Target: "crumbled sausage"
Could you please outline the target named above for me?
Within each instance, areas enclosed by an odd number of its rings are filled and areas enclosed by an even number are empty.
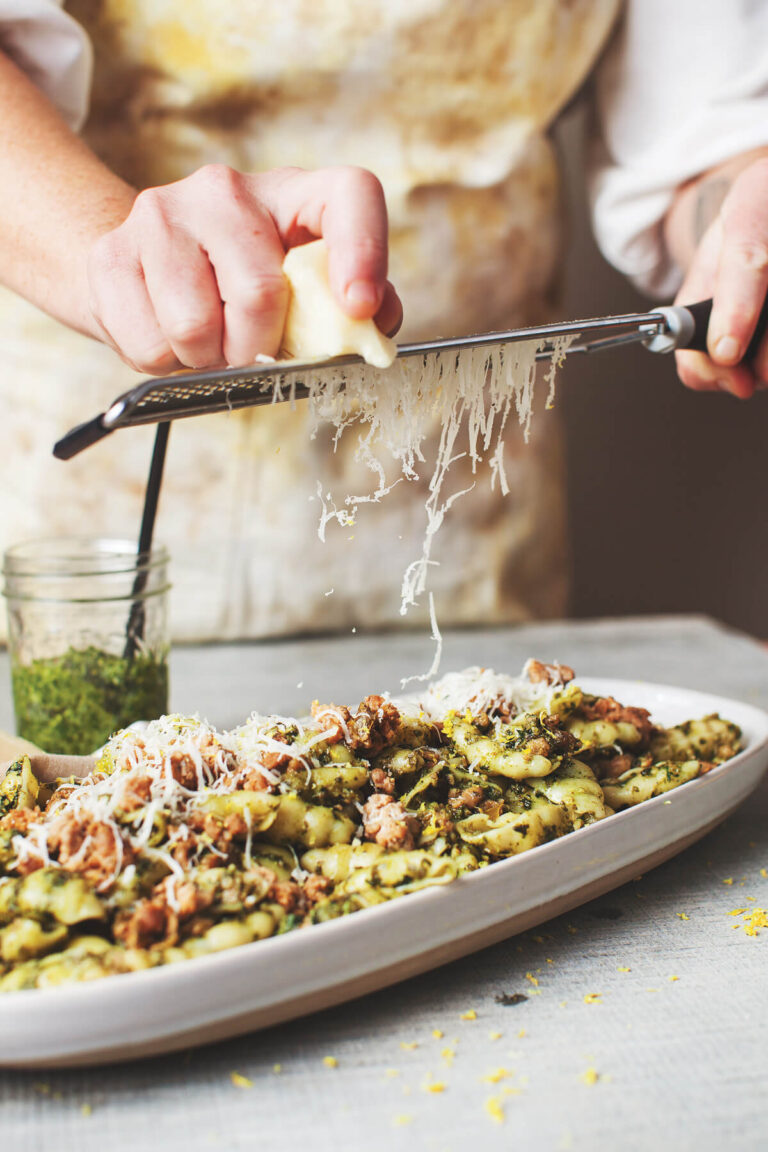
[[[375,791],[379,793],[385,793],[389,795],[393,795],[395,791],[395,781],[394,777],[383,769],[378,767],[372,769],[370,773],[370,781]]]
[[[304,882],[303,888],[307,901],[311,904],[316,903],[329,893],[333,887],[333,883],[330,879],[319,874],[313,874],[308,876]]]
[[[0,818],[0,830],[5,830],[25,834],[32,825],[41,819],[43,814],[41,810],[36,808],[29,809],[25,808],[12,809],[6,816]]]
[[[546,663],[532,659],[526,663],[525,672],[531,683],[544,683],[550,686],[568,684],[574,677],[574,671],[569,667],[558,662]]]
[[[396,739],[401,714],[396,707],[379,695],[370,695],[363,700],[354,714],[347,706],[322,705],[315,701],[311,709],[312,715],[319,723],[329,743],[337,743],[343,740],[350,749],[368,758],[375,756]]]
[[[419,821],[405,812],[399,802],[386,794],[374,793],[363,806],[362,815],[365,838],[373,841],[389,849],[413,849],[416,837],[420,829]]]
[[[97,886],[110,880],[118,870],[132,862],[135,857],[133,849],[113,823],[99,820],[87,814],[79,816],[70,811],[54,816],[50,822],[47,837],[48,853],[57,859],[60,866],[65,870],[78,872]]]
[[[466,787],[462,790],[456,789],[452,789],[449,793],[448,803],[451,808],[456,809],[462,808],[471,809],[476,809],[482,804],[485,794],[483,788],[478,785]]]
[[[115,938],[120,941],[127,947],[144,949],[160,943],[172,945],[178,941],[179,917],[160,894],[151,899],[143,899],[138,902],[133,910],[120,913],[116,917],[113,929]]]
[[[653,727],[648,710],[639,707],[623,706],[611,696],[583,700],[580,709],[580,713],[587,721],[602,720],[611,723],[625,722],[633,725],[639,732],[641,739],[641,743],[645,744],[651,738]]]

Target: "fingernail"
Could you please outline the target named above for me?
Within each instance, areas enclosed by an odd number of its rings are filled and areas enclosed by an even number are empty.
[[[731,336],[724,336],[719,339],[715,345],[715,355],[719,361],[734,363],[738,360],[740,351],[739,343]]]
[[[347,302],[357,308],[363,308],[374,310],[378,308],[379,302],[379,294],[371,282],[363,280],[355,280],[348,285],[345,293]]]

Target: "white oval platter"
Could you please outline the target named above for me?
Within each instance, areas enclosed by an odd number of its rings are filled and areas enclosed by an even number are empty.
[[[752,706],[699,692],[632,681],[584,678],[578,681],[587,691],[648,708],[658,723],[671,724],[717,711],[743,728],[744,749],[738,756],[678,789],[547,844],[465,876],[446,886],[428,890],[334,921],[176,965],[59,988],[10,993],[0,996],[0,1066],[61,1066],[123,1060],[180,1049],[270,1026],[387,986],[525,930],[616,887],[683,850],[725,818],[758,785],[768,765],[768,714]]]

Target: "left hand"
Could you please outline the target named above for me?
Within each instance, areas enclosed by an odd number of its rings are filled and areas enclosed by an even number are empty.
[[[683,383],[694,390],[728,392],[742,399],[749,399],[757,388],[768,387],[768,336],[762,339],[758,352],[751,364],[740,363],[755,331],[756,322],[768,292],[768,158],[760,158],[744,168],[735,178],[717,214],[704,233],[689,266],[684,283],[675,302],[686,305],[712,296],[713,306],[707,337],[708,353],[680,352],[676,354],[678,373]]]

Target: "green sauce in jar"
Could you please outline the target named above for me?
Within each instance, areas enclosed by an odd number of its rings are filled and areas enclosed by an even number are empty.
[[[71,648],[60,656],[35,659],[28,663],[13,662],[12,671],[12,688],[18,734],[46,751],[74,754],[89,754],[102,745],[116,731],[138,720],[153,720],[167,711],[168,695],[168,658],[139,651],[130,659],[105,652],[94,646],[82,649]]]

